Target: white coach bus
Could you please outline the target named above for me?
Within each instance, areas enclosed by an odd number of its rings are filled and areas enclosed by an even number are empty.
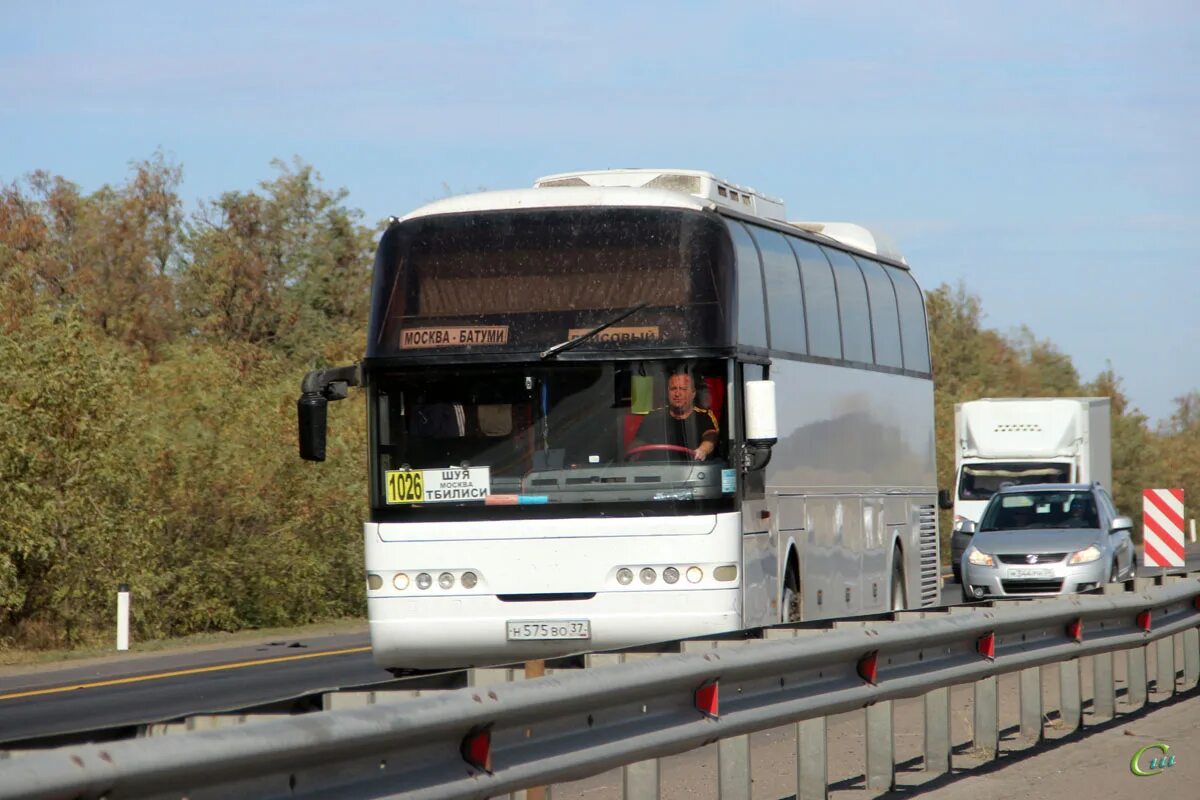
[[[299,403],[301,456],[323,461],[327,401],[347,396],[347,385],[364,385],[368,404],[370,516],[364,527],[369,623],[375,660],[390,669],[499,663],[720,632],[792,620],[842,616],[935,604],[938,591],[933,385],[922,293],[902,258],[879,250],[868,230],[847,224],[787,223],[782,203],[702,171],[618,170],[550,176],[525,189],[445,198],[392,221],[378,245],[366,356],[359,365],[314,371],[305,378]]]

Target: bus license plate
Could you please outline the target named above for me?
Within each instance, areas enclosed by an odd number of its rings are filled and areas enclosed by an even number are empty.
[[[590,639],[590,624],[588,620],[557,620],[553,621],[535,620],[516,620],[507,622],[507,637],[508,641],[519,640],[555,640]]]
[[[1053,569],[1049,568],[1018,568],[1010,568],[1009,573],[1010,577],[1035,579],[1040,578],[1051,578],[1055,575]]]

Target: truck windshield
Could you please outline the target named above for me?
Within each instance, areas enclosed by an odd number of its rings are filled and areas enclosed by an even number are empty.
[[[716,359],[670,362],[586,362],[438,367],[383,372],[371,377],[373,470],[372,507],[376,520],[458,519],[574,513],[568,506],[588,506],[587,514],[691,513],[731,508],[737,475],[729,466],[725,363]]]
[[[980,525],[980,531],[995,531],[1061,528],[1065,529],[1098,528],[1099,522],[1096,506],[1091,493],[1087,491],[1068,491],[1056,492],[1039,491],[1035,492],[1005,493],[995,497],[985,510]]]
[[[1070,465],[1062,463],[1039,463],[1019,462],[1017,463],[980,463],[963,465],[958,488],[958,498],[962,500],[987,500],[1000,489],[1011,486],[1045,483],[1066,483],[1070,481]]]

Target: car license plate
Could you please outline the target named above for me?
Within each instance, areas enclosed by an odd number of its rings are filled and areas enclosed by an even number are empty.
[[[511,620],[506,623],[507,631],[507,640],[557,640],[590,639],[590,622],[586,620]]]
[[[1009,576],[1015,578],[1028,578],[1032,579],[1043,578],[1050,578],[1054,577],[1054,572],[1052,568],[1020,567],[1013,567],[1009,569]]]

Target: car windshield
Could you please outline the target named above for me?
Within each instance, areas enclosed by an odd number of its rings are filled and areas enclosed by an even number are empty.
[[[1059,463],[1030,463],[1022,462],[1006,463],[987,463],[965,464],[961,471],[958,497],[962,500],[986,500],[1002,488],[1038,483],[1067,483],[1070,479],[1070,465]]]
[[[729,465],[726,363],[716,360],[626,362],[557,362],[484,366],[430,367],[378,374],[372,380],[374,468],[373,507],[378,519],[417,519],[539,515],[537,507],[587,506],[597,513],[679,513],[681,505],[697,510],[731,506],[737,477]]]
[[[1099,520],[1095,501],[1090,491],[1032,491],[1000,493],[994,496],[982,515],[979,531],[1001,531],[1035,529],[1062,529],[1099,528]]]

